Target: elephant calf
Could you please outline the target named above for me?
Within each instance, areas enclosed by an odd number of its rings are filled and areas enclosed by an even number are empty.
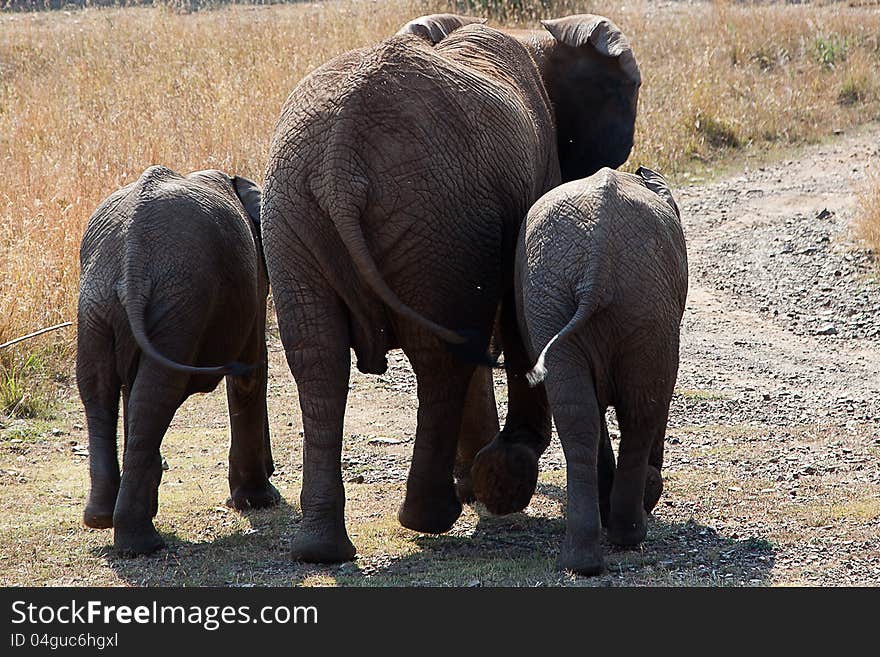
[[[660,494],[664,436],[679,360],[679,330],[687,293],[687,254],[677,206],[662,176],[641,167],[635,175],[604,168],[590,177],[561,185],[540,198],[531,209],[519,239],[517,257],[517,291],[521,306],[520,322],[538,359],[528,378],[533,385],[545,380],[549,401],[567,462],[567,529],[557,565],[581,574],[595,574],[604,568],[599,531],[604,523],[611,544],[638,545],[646,535],[646,512],[652,509]],[[617,470],[603,419],[608,405],[615,406],[621,433]]]
[[[151,521],[158,508],[158,489],[162,472],[159,446],[176,410],[191,393],[212,391],[226,375],[232,440],[229,456],[230,503],[238,509],[276,504],[281,497],[268,480],[273,471],[266,409],[267,355],[265,339],[267,280],[260,239],[260,188],[249,180],[212,170],[181,176],[163,167],[153,166],[135,182],[115,192],[98,207],[90,219],[81,246],[81,281],[78,310],[77,381],[88,422],[91,488],[83,522],[91,528],[114,528],[114,546],[123,553],[149,553],[164,546]],[[121,390],[124,415],[124,453],[121,477],[117,452],[117,421]],[[208,368],[208,363],[228,363]]]

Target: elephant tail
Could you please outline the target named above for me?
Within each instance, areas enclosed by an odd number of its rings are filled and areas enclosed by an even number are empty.
[[[145,318],[146,304],[150,289],[128,289],[118,286],[117,293],[126,311],[133,337],[142,351],[150,358],[171,370],[193,374],[220,376],[239,376],[249,373],[255,366],[236,362],[232,362],[222,366],[202,367],[186,365],[172,360],[161,353],[152,343],[147,335],[145,324]]]
[[[546,356],[550,348],[560,341],[564,340],[582,326],[595,312],[599,306],[599,296],[590,289],[582,298],[573,316],[565,326],[551,338],[541,352],[534,367],[525,375],[530,386],[536,386],[544,381],[547,372],[545,362]]]
[[[487,337],[477,330],[452,330],[431,320],[404,303],[387,284],[369,250],[360,222],[366,203],[367,182],[364,178],[359,181],[352,181],[352,187],[361,187],[360,194],[354,194],[353,197],[363,199],[360,205],[356,202],[346,204],[338,203],[333,204],[333,211],[329,212],[337,231],[351,258],[357,271],[375,294],[392,310],[422,326],[448,344],[453,353],[470,362],[492,366],[494,362],[486,352]]]
[[[138,257],[139,249],[126,248],[124,258],[124,278],[116,287],[116,293],[126,313],[133,336],[141,351],[153,360],[172,370],[191,374],[221,376],[239,376],[250,372],[255,366],[236,362],[232,362],[225,365],[209,367],[201,367],[182,364],[172,360],[160,352],[152,343],[147,335],[145,315],[151,292],[151,286],[146,271],[146,265],[142,258]],[[138,224],[146,220],[148,216],[141,216],[136,210],[126,239],[138,241]]]

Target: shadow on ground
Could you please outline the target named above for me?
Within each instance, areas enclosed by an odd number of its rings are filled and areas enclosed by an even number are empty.
[[[722,536],[714,529],[691,520],[681,523],[650,517],[647,541],[635,549],[619,549],[604,543],[607,571],[598,577],[582,577],[556,571],[555,560],[565,532],[564,518],[536,517],[520,513],[498,518],[482,511],[478,523],[470,536],[419,536],[416,541],[421,551],[376,568],[358,563],[358,570],[338,579],[340,584],[376,586],[393,585],[516,586],[567,585],[582,586],[766,586],[775,560],[775,550],[768,540],[753,537],[742,539]],[[558,500],[565,500],[565,488],[539,483],[537,493]]]
[[[174,534],[162,534],[170,548],[147,557],[127,558],[117,555],[109,544],[94,551],[127,583],[138,586],[291,586],[302,584],[353,586],[531,586],[554,585],[595,586],[701,586],[758,586],[767,584],[776,554],[771,544],[762,538],[727,538],[713,529],[693,521],[669,522],[653,516],[650,521],[647,540],[636,550],[620,550],[605,544],[607,571],[598,577],[585,578],[555,571],[554,563],[565,529],[564,520],[523,514],[496,517],[481,511],[474,530],[462,534],[434,536],[403,532],[407,546],[406,554],[376,553],[360,556],[355,562],[337,565],[303,564],[289,560],[289,541],[299,522],[299,511],[283,500],[277,508],[244,513],[248,527],[214,540],[196,542],[184,540]],[[565,499],[565,489],[551,484],[540,484],[536,494],[556,501]]]

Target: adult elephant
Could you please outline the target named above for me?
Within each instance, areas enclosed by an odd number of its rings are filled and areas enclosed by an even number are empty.
[[[513,259],[520,223],[533,202],[561,180],[585,176],[603,167],[624,163],[631,148],[640,76],[633,54],[618,28],[605,18],[584,14],[546,22],[547,37],[524,33],[514,36],[449,15],[418,18],[421,34],[400,34],[363,49],[345,53],[314,71],[295,88],[283,108],[271,146],[262,207],[265,254],[285,351],[298,388],[304,428],[304,457],[300,527],[291,544],[294,559],[328,562],[352,559],[356,551],[346,532],[340,458],[352,347],[361,372],[384,373],[387,350],[400,346],[408,356],[418,380],[418,424],[406,495],[397,517],[406,528],[437,534],[450,529],[462,510],[452,477],[458,450],[458,471],[466,478],[469,460],[497,433],[498,423],[491,391],[491,371],[473,365],[486,350],[498,309],[509,389],[509,411],[504,430],[476,458],[474,490],[510,490],[511,508],[527,503],[535,482],[521,483],[549,441],[550,421],[544,388],[530,389],[525,379],[530,363],[517,326],[513,297]]]

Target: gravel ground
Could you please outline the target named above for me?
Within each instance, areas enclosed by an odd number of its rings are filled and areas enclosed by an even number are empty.
[[[672,572],[682,563],[706,576],[706,583],[845,585],[880,585],[880,321],[880,277],[873,256],[856,242],[850,229],[858,208],[856,193],[871,165],[880,164],[880,126],[872,125],[804,150],[792,159],[747,169],[712,183],[696,183],[677,189],[688,245],[691,279],[683,330],[680,372],[667,435],[667,489],[655,515],[646,549],[658,555],[654,565]],[[409,449],[380,455],[356,447],[361,436],[353,436],[345,466],[360,481],[405,481]],[[397,353],[378,384],[414,400],[415,382],[404,357]],[[695,564],[693,554],[706,555],[699,543],[727,540],[726,557]],[[564,471],[565,461],[555,440],[541,461],[542,472]],[[495,378],[503,417],[503,378]],[[725,579],[725,562],[734,564]]]

